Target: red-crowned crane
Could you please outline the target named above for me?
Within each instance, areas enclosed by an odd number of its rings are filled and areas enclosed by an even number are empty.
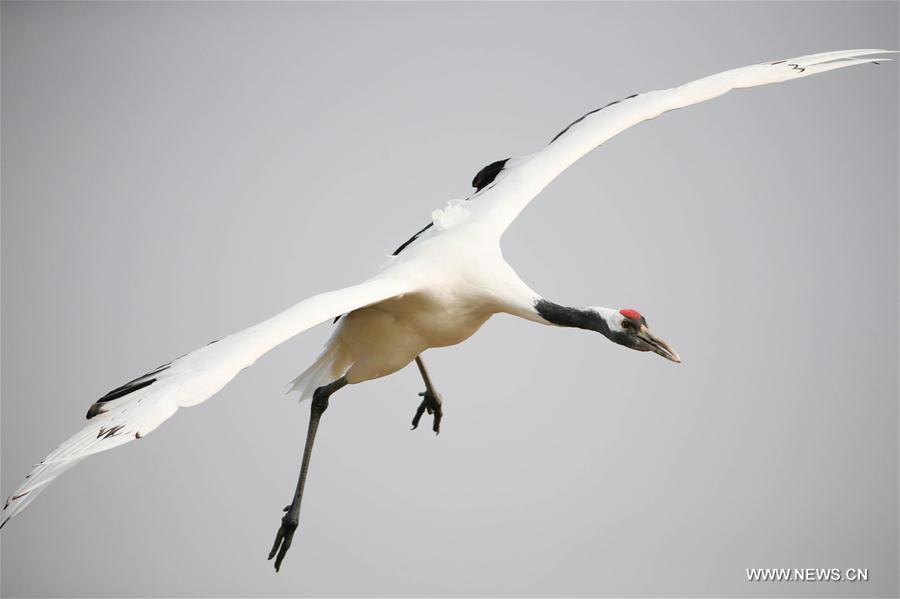
[[[520,212],[542,189],[575,161],[623,130],[669,111],[719,97],[730,90],[792,80],[841,68],[883,60],[887,50],[864,49],[823,53],[757,64],[708,76],[674,88],[632,95],[586,113],[557,133],[545,147],[531,156],[497,161],[480,170],[472,181],[476,191],[466,200],[452,200],[432,214],[432,222],[399,247],[375,276],[355,286],[316,295],[262,322],[166,363],[104,395],[88,409],[88,424],[38,463],[4,505],[1,527],[21,511],[57,476],[87,456],[146,436],[180,408],[204,402],[265,353],[299,333],[332,318],[339,321],[321,356],[293,382],[292,389],[312,400],[309,427],[296,490],[283,518],[269,556],[279,570],[298,524],[300,506],[318,425],[332,394],[347,385],[387,376],[416,361],[426,388],[411,424],[415,429],[425,411],[433,415],[433,432],[439,432],[442,414],[441,400],[420,357],[426,349],[457,344],[469,338],[495,313],[507,313],[541,324],[594,330],[618,345],[680,362],[679,356],[667,343],[650,333],[646,319],[635,310],[598,307],[569,308],[544,298],[522,281],[502,256],[499,243],[504,232]]]

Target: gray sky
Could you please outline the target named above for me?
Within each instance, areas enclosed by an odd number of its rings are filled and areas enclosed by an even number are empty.
[[[2,532],[2,595],[886,595],[898,593],[898,182],[897,66],[889,62],[741,92],[641,124],[574,165],[529,206],[504,239],[504,255],[534,289],[562,304],[637,308],[684,359],[682,366],[620,348],[589,332],[551,329],[502,315],[463,345],[426,354],[446,404],[441,436],[408,429],[422,387],[414,368],[338,393],[322,422],[297,536],[278,576],[265,558],[295,484],[309,407],[283,395],[285,385],[315,357],[330,327],[309,331],[265,357],[213,399],[174,417],[146,439],[87,460],[62,478]],[[361,280],[450,197],[465,197],[474,173],[490,161],[533,152],[581,113],[633,93],[677,84],[728,68],[833,49],[898,46],[898,3],[578,3],[574,4],[2,3],[2,490],[7,495],[33,464],[80,427],[92,401],[147,369],[257,321],[311,294]],[[745,567],[869,568],[868,583],[747,583]]]

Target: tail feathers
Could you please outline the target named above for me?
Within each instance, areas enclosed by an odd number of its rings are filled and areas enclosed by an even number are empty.
[[[291,382],[287,392],[299,391],[301,402],[312,398],[314,391],[319,387],[327,384],[344,375],[352,365],[354,361],[348,350],[341,343],[331,340],[313,364]]]

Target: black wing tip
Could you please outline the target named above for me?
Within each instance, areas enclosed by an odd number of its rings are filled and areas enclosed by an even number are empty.
[[[126,426],[123,424],[119,424],[108,428],[101,426],[96,438],[99,439],[101,438],[106,439],[119,435],[121,430]]]
[[[109,392],[98,400],[98,402],[105,402],[114,400],[134,392],[150,385],[157,380],[155,377],[147,378],[163,370],[160,369],[131,381]]]
[[[493,162],[484,167],[476,173],[472,181],[472,187],[476,188],[476,193],[492,183],[503,169],[509,160],[509,158],[504,159]]]
[[[101,404],[118,399],[153,384],[158,379],[153,375],[157,375],[170,367],[172,363],[167,363],[148,373],[134,379],[110,391],[95,402],[87,412],[86,418],[90,419],[99,414],[105,411]],[[210,345],[217,342],[213,341]]]
[[[493,183],[496,178],[506,165],[510,158],[496,161],[489,164],[478,171],[473,179],[471,184],[476,189],[476,193]],[[433,226],[433,221],[429,223],[398,247],[391,255],[396,256],[400,254],[403,250],[415,241],[426,231]],[[342,315],[338,315],[333,321],[333,324],[338,322]]]
[[[641,94],[636,93],[619,100],[613,101],[599,108],[597,108],[586,113],[568,125],[558,133],[553,138],[549,143],[552,144],[563,135],[572,127],[580,122],[589,116],[606,108],[620,103],[620,102],[634,98]]]
[[[18,495],[10,496],[5,503],[2,510],[6,510],[12,502],[22,498],[32,492],[30,490],[22,493]],[[11,515],[5,517],[0,525],[1,530],[12,517]]]
[[[102,403],[96,402],[91,406],[86,414],[86,419],[89,420],[98,415],[106,412],[105,408]]]
[[[405,248],[418,239],[419,236],[433,226],[433,222],[430,222],[419,231],[416,233],[400,246],[392,253],[392,256],[396,256],[400,254]]]

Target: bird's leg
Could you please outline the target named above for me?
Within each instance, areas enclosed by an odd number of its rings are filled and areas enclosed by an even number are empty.
[[[422,416],[425,411],[433,415],[433,431],[438,435],[440,430],[440,423],[443,415],[442,408],[442,397],[435,389],[429,376],[425,366],[420,356],[416,356],[415,360],[426,387],[425,391],[419,394],[423,399],[416,411],[412,423],[412,429],[416,429]]]
[[[285,512],[273,546],[267,559],[271,560],[277,555],[275,562],[275,571],[279,571],[282,562],[291,544],[294,533],[298,526],[301,502],[313,446],[320,418],[328,406],[330,396],[335,392],[347,384],[346,377],[341,377],[333,382],[316,389],[313,396],[308,431],[302,460],[300,473],[292,503],[285,508]]]

